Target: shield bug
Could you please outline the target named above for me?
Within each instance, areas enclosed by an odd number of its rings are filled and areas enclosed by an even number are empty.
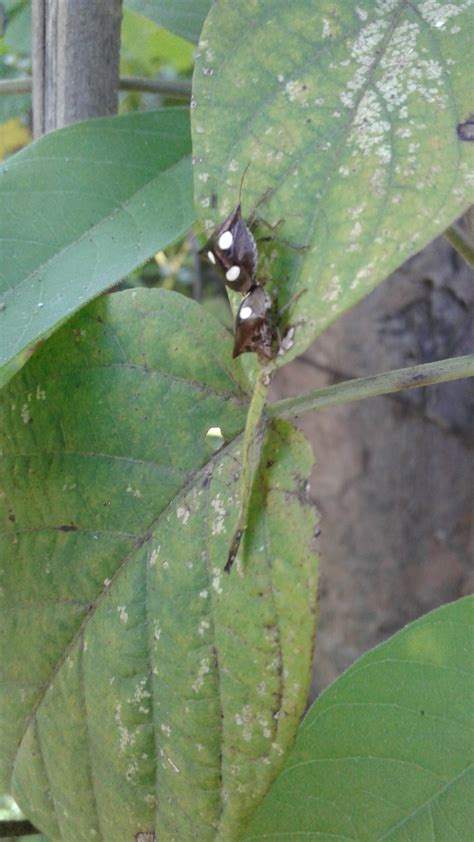
[[[254,352],[263,360],[271,360],[274,356],[272,347],[273,335],[272,300],[261,285],[255,283],[243,298],[237,311],[235,323],[235,335],[233,355],[234,358],[245,352]]]
[[[250,164],[248,164],[243,173],[240,184],[238,204],[212,236],[206,250],[209,261],[214,265],[219,265],[224,274],[226,284],[234,290],[246,295],[255,283],[258,256],[256,242],[248,226],[242,217],[241,202],[241,194],[244,178]]]

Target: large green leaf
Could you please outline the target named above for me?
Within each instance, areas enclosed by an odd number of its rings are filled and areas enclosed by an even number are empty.
[[[238,200],[240,178],[250,161],[243,187],[243,209],[248,216],[261,200],[257,213],[271,224],[281,223],[274,235],[308,251],[295,250],[276,242],[262,249],[261,272],[272,277],[283,303],[294,297],[288,319],[297,325],[295,345],[289,356],[300,353],[327,325],[355,303],[402,262],[448,226],[474,199],[468,184],[473,145],[459,139],[456,126],[472,112],[471,34],[474,24],[473,12],[465,0],[443,3],[438,0],[390,0],[386,2],[314,0],[240,0],[222,0],[213,6],[203,29],[194,75],[193,143],[197,208],[208,232],[223,221]]]
[[[0,382],[5,381],[24,361],[28,347],[49,332],[61,321],[161,248],[173,241],[191,226],[194,218],[190,169],[188,116],[186,110],[178,108],[159,112],[107,118],[74,125],[44,137],[0,166],[0,201],[2,205],[0,228],[1,257],[0,290]]]
[[[267,431],[251,504],[250,526],[230,576],[223,571],[239,505],[242,436],[248,402],[241,366],[231,361],[232,339],[199,305],[171,292],[143,290],[112,295],[88,307],[50,339],[2,392],[0,407],[0,505],[2,518],[0,732],[3,781],[30,820],[52,840],[76,842],[91,838],[92,830],[103,840],[134,839],[138,831],[155,831],[158,839],[235,840],[277,773],[294,738],[308,688],[314,627],[315,559],[310,550],[314,516],[304,496],[312,459],[302,435],[281,421]],[[205,438],[209,427],[220,426],[226,444],[216,455]]]
[[[151,22],[150,19],[124,8],[122,17],[120,62],[121,72],[126,75],[139,75],[152,76],[159,72],[163,66],[170,68],[178,72],[183,72],[191,70],[193,63],[193,46],[181,38]]]
[[[349,839],[398,842],[452,842],[471,839],[474,825],[472,716],[474,659],[472,654],[474,599],[470,597],[437,610],[414,623],[360,659],[316,701],[301,726],[293,752],[244,836],[246,840],[318,839],[345,842]]]
[[[204,20],[212,4],[212,0],[126,0],[126,6],[135,11],[150,18],[161,26],[194,43],[198,41]]]

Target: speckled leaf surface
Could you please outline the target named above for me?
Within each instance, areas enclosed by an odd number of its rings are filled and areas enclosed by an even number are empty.
[[[0,305],[0,384],[5,383],[24,362],[31,346],[88,301],[118,281],[131,270],[184,233],[194,222],[190,160],[189,120],[186,109],[176,108],[158,112],[100,119],[74,125],[46,136],[0,165]]]
[[[369,842],[408,842],[451,842],[471,839],[474,823],[472,710],[474,662],[473,641],[474,599],[470,597],[443,607],[414,622],[385,643],[363,656],[314,703],[300,728],[294,750],[243,838],[248,841],[310,838],[342,842],[355,838]]]
[[[197,43],[206,16],[213,0],[126,0],[125,5],[134,11],[148,17],[159,25],[192,42]]]
[[[208,233],[223,221],[238,200],[240,178],[250,161],[242,190],[243,213],[248,217],[256,209],[257,216],[277,228],[273,234],[285,243],[261,244],[260,273],[272,278],[282,304],[293,299],[287,319],[297,326],[295,346],[285,360],[301,352],[320,332],[410,256],[447,227],[474,199],[472,185],[473,145],[458,138],[457,125],[468,118],[472,110],[471,34],[474,26],[473,7],[465,0],[446,3],[439,0],[363,0],[359,3],[310,0],[243,0],[238,3],[222,0],[214,5],[204,25],[195,70],[192,126],[197,210]],[[272,233],[263,223],[257,231],[264,236]],[[307,246],[305,252],[287,246]]]
[[[238,509],[241,446],[248,401],[242,369],[232,359],[232,338],[202,307],[172,292],[143,290],[113,295],[93,304],[51,337],[1,394],[0,512],[2,516],[0,598],[0,731],[3,787],[11,790],[23,811],[49,839],[63,842],[135,840],[137,832],[155,832],[160,842],[173,839],[235,840],[276,775],[293,740],[306,701],[315,624],[316,560],[310,548],[315,516],[306,499],[306,483],[312,460],[306,440],[288,424],[277,421],[265,434],[262,459],[253,490],[250,525],[231,575],[222,572]],[[226,443],[217,454],[208,446],[206,431],[219,425]]]

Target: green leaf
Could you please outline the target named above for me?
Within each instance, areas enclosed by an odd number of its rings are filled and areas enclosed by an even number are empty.
[[[191,44],[168,31],[152,23],[149,19],[124,8],[122,18],[121,41],[121,73],[131,75],[141,75],[152,76],[165,66],[171,67],[177,71],[189,71],[193,64],[193,48]]]
[[[361,658],[314,703],[300,728],[294,750],[244,836],[245,840],[312,838],[337,842],[349,839],[429,842],[470,839],[474,822],[472,759],[473,617],[474,599],[470,597],[443,607],[414,622],[385,643]]]
[[[24,0],[24,2],[15,4],[8,12],[8,22],[5,33],[4,40],[7,48],[23,55],[30,56],[31,52],[32,34],[31,17],[31,4],[30,0]]]
[[[0,384],[15,370],[18,355],[92,298],[115,283],[131,270],[181,235],[192,225],[194,217],[190,170],[188,116],[186,110],[178,108],[149,113],[107,118],[74,125],[46,136],[7,161],[0,167],[0,199],[3,209],[0,225],[2,249],[0,287]]]
[[[149,18],[163,27],[192,42],[197,43],[205,19],[213,0],[126,0],[125,4],[128,8]]]
[[[239,3],[223,0],[213,6],[204,26],[194,74],[193,142],[197,210],[208,232],[221,223],[237,203],[242,174],[249,163],[242,190],[243,212],[248,217],[253,211],[276,228],[274,236],[287,242],[260,246],[262,275],[272,277],[282,303],[293,300],[287,319],[297,326],[294,346],[284,361],[302,352],[322,331],[404,261],[442,231],[474,201],[469,179],[474,145],[459,139],[456,126],[472,112],[472,89],[470,67],[470,34],[474,25],[473,13],[464,0],[446,4],[433,0],[375,2],[332,2],[243,0]],[[309,247],[307,251],[292,249],[286,244]],[[263,223],[258,233],[272,235]]]
[[[232,337],[197,304],[172,292],[142,290],[111,295],[82,311],[43,346],[0,397],[2,554],[0,632],[0,750],[4,782],[30,820],[53,841],[91,838],[134,839],[138,831],[156,832],[157,839],[235,840],[282,765],[295,734],[308,689],[314,629],[316,559],[310,550],[315,517],[304,496],[312,459],[303,435],[281,421],[269,427],[254,488],[249,528],[230,576],[222,572],[238,510],[242,436],[249,401],[242,368],[232,360]],[[226,445],[216,454],[205,436],[210,427],[220,427]]]

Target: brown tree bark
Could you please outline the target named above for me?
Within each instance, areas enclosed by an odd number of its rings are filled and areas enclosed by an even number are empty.
[[[122,0],[33,0],[33,44],[32,53],[33,75],[33,133],[35,138],[62,126],[85,119],[116,113],[118,98],[121,11]]]
[[[312,496],[321,513],[321,536],[318,541],[322,562],[320,622],[316,650],[313,695],[336,678],[354,659],[421,614],[471,591],[474,587],[474,381],[469,379],[324,410],[301,418],[300,424],[312,442],[316,461],[312,484]],[[405,264],[368,297],[327,331],[300,360],[282,370],[274,388],[274,397],[281,397],[355,377],[474,352],[474,274],[442,237]]]

